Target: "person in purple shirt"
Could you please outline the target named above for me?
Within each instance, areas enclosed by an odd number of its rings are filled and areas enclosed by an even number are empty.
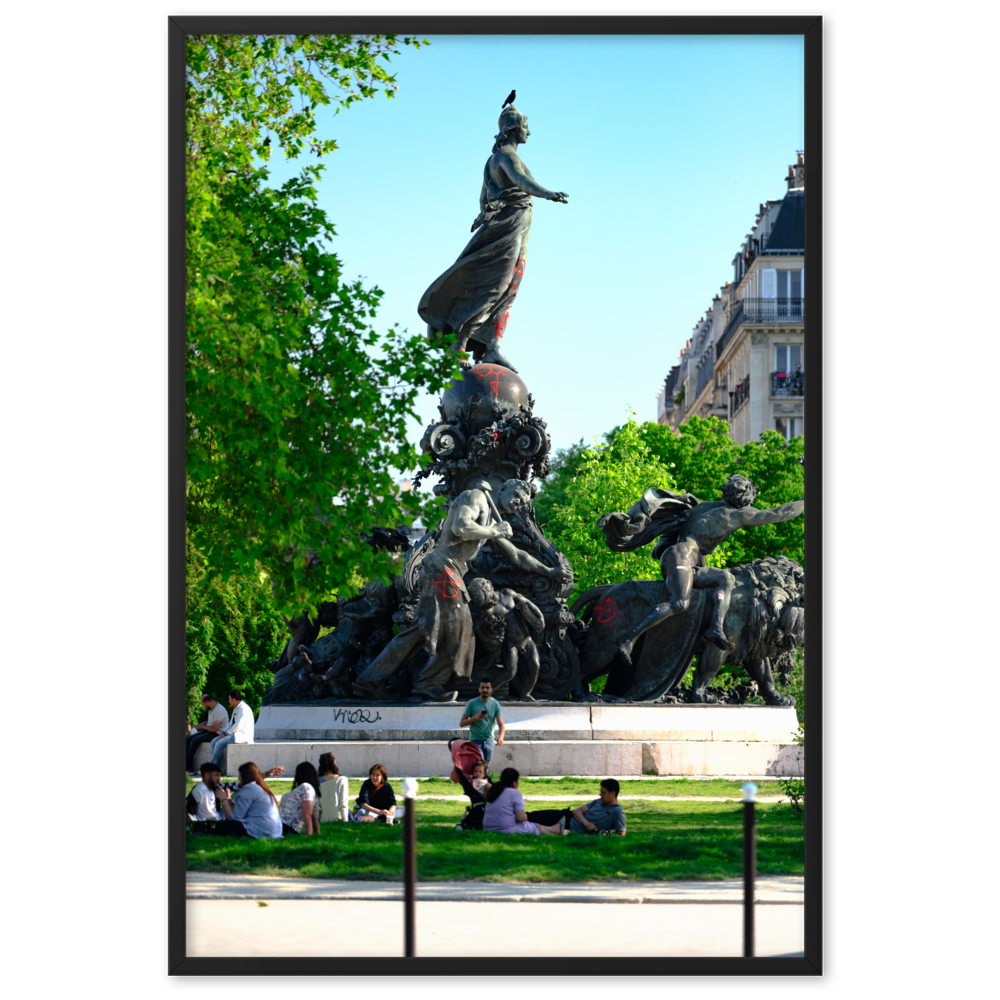
[[[518,790],[519,772],[513,768],[506,768],[501,773],[499,782],[492,785],[487,794],[483,827],[484,831],[507,833],[544,834],[561,834],[561,828],[559,823],[549,826],[528,821],[523,797]]]

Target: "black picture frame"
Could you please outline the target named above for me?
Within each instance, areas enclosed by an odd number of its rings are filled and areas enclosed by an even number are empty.
[[[823,234],[823,85],[822,16],[510,16],[427,16],[403,14],[387,16],[181,16],[169,18],[168,35],[168,561],[168,723],[175,733],[185,716],[185,124],[184,112],[185,38],[193,34],[266,34],[270,33],[456,35],[800,35],[804,43],[804,131],[809,169],[809,196],[806,200],[806,296],[809,301],[809,391],[804,400],[811,442],[811,460],[804,470],[810,510],[804,528],[809,561],[809,697],[805,711],[810,737],[804,770],[811,793],[805,816],[805,855],[804,954],[800,957],[725,958],[631,957],[621,960],[556,956],[517,958],[519,976],[648,975],[821,975],[823,967],[822,625],[823,423]],[[206,958],[186,956],[185,815],[170,807],[168,817],[168,974],[185,976],[282,975],[360,975],[370,973],[370,957]],[[379,975],[475,975],[482,972],[481,959],[379,957]],[[178,737],[168,745],[167,791],[171,804],[185,798],[184,742]]]

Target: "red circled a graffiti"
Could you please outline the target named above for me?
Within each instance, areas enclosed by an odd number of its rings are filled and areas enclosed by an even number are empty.
[[[518,259],[510,286],[512,292],[516,290],[523,275],[526,263],[525,257]]]
[[[496,323],[496,333],[495,335],[498,340],[503,338],[509,317],[509,310],[500,317]]]
[[[601,624],[610,623],[612,619],[616,617],[618,612],[616,603],[609,597],[602,602],[598,604],[594,607],[594,620]]]
[[[458,576],[453,570],[446,568],[442,574],[432,582],[443,598],[451,599],[460,597],[462,580]]]

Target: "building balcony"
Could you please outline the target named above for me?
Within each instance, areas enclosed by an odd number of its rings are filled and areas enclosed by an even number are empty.
[[[770,377],[772,398],[804,397],[804,372],[799,368],[795,373],[777,372],[772,372]]]
[[[784,298],[748,298],[743,300],[742,323],[799,322],[804,322],[804,298],[800,297],[795,298],[788,297]]]
[[[750,397],[750,377],[748,374],[742,381],[736,385],[735,390],[729,392],[730,405],[729,406],[729,415],[731,419],[748,401]]]

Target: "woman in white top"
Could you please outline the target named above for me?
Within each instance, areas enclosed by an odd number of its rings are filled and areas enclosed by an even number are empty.
[[[340,774],[338,765],[332,753],[324,753],[319,758],[320,805],[321,813],[325,815],[328,821],[336,820],[346,822],[349,810],[348,795],[348,778]]]

